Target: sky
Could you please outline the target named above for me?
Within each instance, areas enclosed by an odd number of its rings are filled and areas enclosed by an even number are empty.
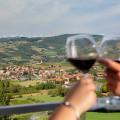
[[[50,36],[70,33],[82,33],[101,34],[119,34],[120,32],[120,0],[0,0],[0,37],[21,36]]]

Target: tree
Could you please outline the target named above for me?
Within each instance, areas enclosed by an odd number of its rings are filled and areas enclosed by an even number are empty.
[[[9,105],[10,103],[11,96],[9,92],[11,91],[9,91],[10,87],[10,84],[9,80],[1,80],[0,78],[0,105]],[[0,120],[11,120],[10,116],[2,116],[1,115]]]

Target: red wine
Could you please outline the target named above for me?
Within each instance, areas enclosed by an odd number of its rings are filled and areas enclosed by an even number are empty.
[[[67,60],[71,63],[78,69],[85,73],[87,73],[92,66],[95,62],[97,60],[93,59],[88,59],[86,60],[82,59],[84,60],[70,58]]]

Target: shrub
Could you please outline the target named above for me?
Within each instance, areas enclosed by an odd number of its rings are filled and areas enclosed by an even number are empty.
[[[20,85],[12,85],[10,88],[10,92],[13,93],[19,93],[22,88]]]
[[[48,83],[43,83],[36,85],[36,89],[38,90],[49,89],[53,89],[57,86],[55,84],[51,82],[46,82]]]
[[[75,69],[70,69],[66,71],[70,74],[74,74],[78,71]]]
[[[58,92],[60,96],[64,97],[66,94],[68,90],[67,88],[61,86],[61,87],[58,88]]]
[[[19,94],[18,98],[22,98],[24,96],[20,95]]]
[[[101,91],[102,93],[106,93],[110,91],[109,90],[106,84],[105,84],[101,86]]]
[[[66,94],[68,90],[67,88],[60,86],[59,87],[53,90],[50,90],[48,93],[51,97],[60,96],[64,97]]]
[[[48,91],[48,95],[50,95],[52,97],[60,96],[59,95],[58,89],[53,89]]]
[[[97,97],[103,97],[103,94],[102,96],[101,91],[96,91]]]

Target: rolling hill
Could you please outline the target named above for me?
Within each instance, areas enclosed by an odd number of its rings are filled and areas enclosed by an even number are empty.
[[[64,59],[65,55],[65,47],[66,39],[70,36],[75,35],[76,34],[66,34],[62,35],[49,37],[30,37],[32,38],[26,37],[14,37],[0,38],[0,65],[13,64],[23,64],[30,63],[28,64],[35,63],[40,63],[41,61],[46,62],[58,62]],[[102,36],[98,35],[92,35],[96,38],[96,41],[102,40],[101,39]]]

